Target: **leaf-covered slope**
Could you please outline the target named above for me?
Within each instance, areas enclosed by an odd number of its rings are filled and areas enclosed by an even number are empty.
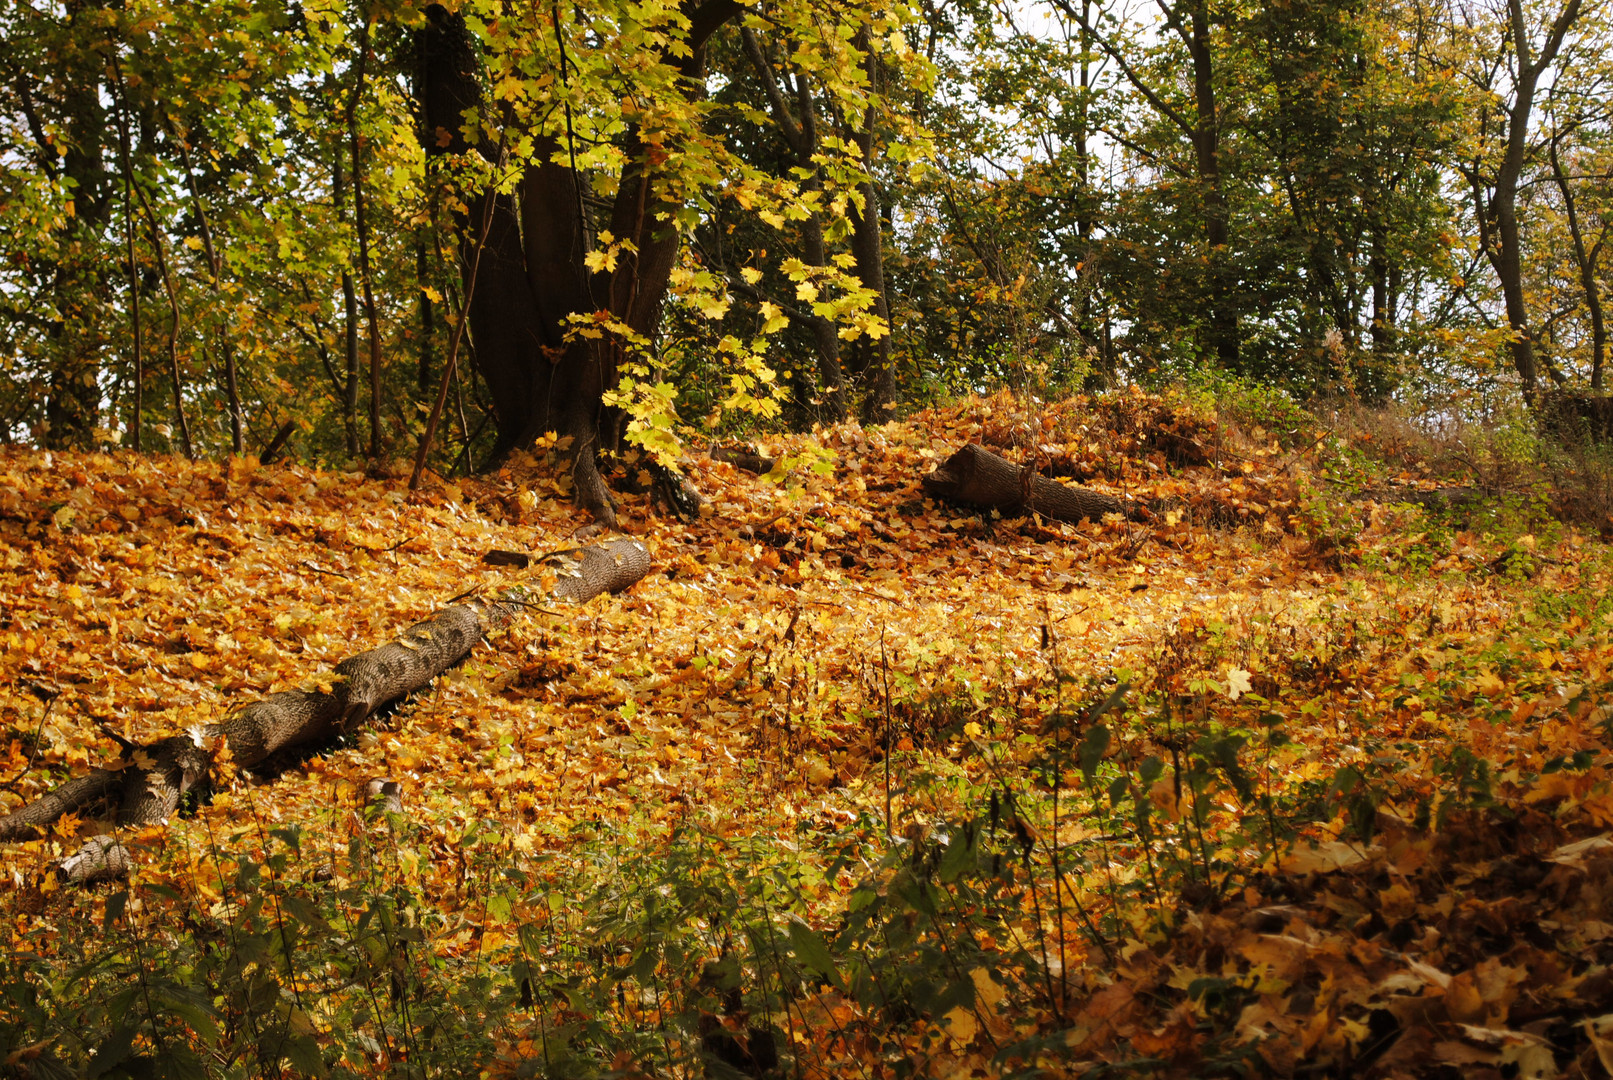
[[[1267,1070],[1371,1060],[1409,1073],[1444,1062],[1503,1063],[1545,1039],[1563,1068],[1598,1047],[1584,1026],[1606,957],[1593,915],[1609,863],[1597,845],[1559,850],[1613,824],[1601,699],[1610,653],[1600,550],[1569,533],[1508,534],[1315,495],[1307,441],[1225,431],[1181,403],[1133,395],[1047,406],[980,400],[899,424],[769,440],[783,483],[700,458],[687,465],[712,512],[685,524],[630,500],[621,517],[651,548],[653,572],[620,598],[527,611],[424,696],[357,737],[271,779],[224,772],[210,803],[167,829],[130,837],[141,888],[174,889],[139,916],[153,933],[227,916],[247,860],[276,860],[289,881],[353,888],[369,781],[396,780],[408,825],[388,880],[411,891],[422,948],[450,984],[495,971],[518,1002],[523,958],[538,946],[564,971],[557,921],[494,880],[497,873],[610,882],[624,860],[689,829],[750,850],[851,829],[876,848],[884,828],[957,874],[969,819],[1049,880],[1054,851],[1085,914],[974,922],[974,1010],[910,1008],[897,1017],[846,987],[797,983],[794,1019],[817,1033],[792,1051],[807,1073],[830,1076],[873,1052],[921,1055],[939,1072],[1044,1066],[1070,1071],[1148,1057],[1186,1076],[1206,1057],[1258,1055]],[[579,543],[559,486],[538,463],[409,495],[395,482],[311,470],[5,451],[0,458],[0,705],[6,809],[117,753],[101,724],[136,742],[215,720],[230,702],[302,685],[468,590],[494,596],[544,573],[483,565],[487,549],[549,552]],[[1047,474],[1162,507],[1151,522],[1012,522],[924,500],[920,476],[971,438]],[[65,947],[50,926],[100,926],[107,898],[52,888],[38,871],[97,827],[68,820],[52,838],[4,847],[17,946],[47,959]],[[798,907],[825,939],[778,915],[804,970],[822,972],[821,941],[851,941],[846,899],[864,869],[798,879]],[[488,1033],[511,1072],[542,1056],[541,1025],[567,1018],[515,1011]],[[344,1028],[315,1016],[297,1036],[332,1062],[346,1052]],[[679,986],[669,953],[640,973],[628,948],[618,978]],[[1022,935],[1049,934],[1060,960],[1026,968]],[[626,996],[608,1022],[658,1032]],[[603,933],[586,906],[567,913],[581,942]],[[1091,707],[1124,685],[1097,741]],[[300,828],[289,863],[271,833]],[[1548,914],[1514,927],[1517,901]]]

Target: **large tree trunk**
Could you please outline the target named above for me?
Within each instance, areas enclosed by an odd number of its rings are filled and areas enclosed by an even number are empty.
[[[1109,514],[1129,515],[1137,512],[1135,507],[1112,496],[1087,489],[1066,485],[1009,461],[976,444],[966,444],[932,472],[921,478],[925,492],[934,498],[997,510],[1010,515],[1037,513],[1046,518],[1065,521],[1102,520]]]
[[[491,393],[497,433],[495,459],[550,431],[572,439],[576,501],[602,522],[614,523],[614,502],[599,473],[595,453],[614,440],[615,419],[601,404],[604,391],[616,384],[621,345],[610,338],[566,340],[567,316],[607,311],[642,337],[654,335],[680,239],[670,215],[678,208],[659,185],[654,166],[664,150],[641,143],[635,128],[623,140],[628,160],[609,219],[612,235],[636,244],[637,254],[622,253],[614,270],[588,271],[585,261],[594,239],[573,168],[552,161],[558,142],[544,139],[520,179],[520,217],[513,197],[486,190],[456,217],[476,364]],[[420,40],[420,81],[428,155],[467,154],[472,148],[464,137],[464,116],[485,110],[477,53],[462,17],[436,4],[429,6]],[[704,47],[713,32],[745,9],[731,0],[684,4],[690,24],[679,65],[691,98],[703,92]],[[502,148],[485,139],[475,149],[488,161],[501,164]]]
[[[64,814],[94,810],[127,827],[163,822],[177,811],[186,793],[206,782],[215,746],[222,740],[236,765],[251,769],[281,752],[318,743],[356,729],[381,707],[417,692],[465,659],[490,627],[509,617],[511,604],[472,602],[447,607],[406,629],[396,640],[345,660],[336,667],[331,691],[284,691],[252,703],[220,723],[141,746],[126,744],[119,764],[77,778],[0,820],[0,842],[35,836]],[[547,558],[557,578],[549,596],[574,602],[623,590],[645,576],[651,566],[647,550],[641,541],[624,537]],[[106,877],[110,866],[127,866],[127,857],[110,837],[97,837],[79,854],[58,868],[69,880],[82,881]]]

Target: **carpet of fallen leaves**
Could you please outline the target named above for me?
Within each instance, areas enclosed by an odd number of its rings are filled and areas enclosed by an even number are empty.
[[[1282,1075],[1585,1077],[1613,1068],[1613,764],[1607,749],[1609,626],[1593,598],[1607,591],[1603,547],[1578,533],[1424,526],[1421,510],[1335,501],[1315,478],[1317,445],[1223,424],[1184,403],[1135,393],[1047,405],[996,397],[929,411],[904,422],[761,439],[782,479],[760,478],[698,456],[685,463],[710,512],[687,524],[627,495],[621,524],[651,545],[655,569],[629,592],[572,609],[530,608],[427,693],[343,744],[269,778],[227,773],[195,814],[132,838],[140,877],[208,907],[228,886],[219,842],[256,843],[266,827],[323,824],[329,859],[346,843],[370,779],[397,780],[424,859],[412,871],[442,915],[432,946],[442,957],[495,955],[516,932],[485,911],[467,912],[462,837],[491,820],[514,861],[564,854],[582,826],[668,829],[695,819],[727,836],[768,838],[890,811],[894,833],[916,839],[960,810],[941,789],[886,789],[891,714],[906,717],[889,751],[900,772],[940,766],[969,781],[1029,766],[1031,724],[982,723],[1059,678],[1094,688],[1121,671],[1246,727],[1263,708],[1283,714],[1285,739],[1254,777],[1267,795],[1308,791],[1323,808],[1291,850],[1227,849],[1220,878],[1122,912],[1114,884],[1141,876],[1135,852],[1117,848],[1081,894],[1106,927],[1101,950],[1071,918],[1059,992],[1025,1013],[986,978],[977,1010],[921,1019],[905,1066],[866,1060],[861,1075],[988,1075],[1007,1066],[992,1048],[1057,1033],[1057,1043],[1011,1065],[1074,1075],[1108,1064],[1174,1076],[1233,1069]],[[540,460],[409,494],[399,478],[281,466],[28,451],[0,449],[0,805],[6,811],[118,753],[108,730],[138,741],[208,722],[260,694],[317,683],[337,663],[468,592],[496,597],[535,575],[481,562],[488,549],[546,552],[585,543],[589,534]],[[1003,521],[924,500],[918,478],[967,440],[1160,509],[1146,522]],[[48,838],[4,847],[8,934],[47,951],[49,930],[103,914],[105,890],[51,892],[40,872],[101,825],[68,819]],[[851,1002],[822,1000],[817,1072],[852,1071]],[[1191,813],[1214,847],[1262,810],[1220,788]],[[1170,743],[1155,731],[1116,727],[1105,769]],[[1036,826],[1058,845],[1082,845],[1102,831],[1067,815]],[[1164,822],[1189,814],[1166,776],[1147,793]],[[829,881],[815,897],[825,927],[845,899]],[[500,1069],[532,1049],[512,1037]]]

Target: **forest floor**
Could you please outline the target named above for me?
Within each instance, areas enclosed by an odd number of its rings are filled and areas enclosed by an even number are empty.
[[[210,796],[174,822],[126,837],[138,865],[127,883],[61,887],[48,867],[103,824],[64,818],[50,837],[3,846],[8,963],[0,973],[0,1075],[805,1076],[1156,1075],[1594,1076],[1613,1069],[1613,656],[1608,549],[1593,528],[1563,523],[1527,491],[1434,510],[1398,498],[1450,482],[1437,465],[1375,450],[1368,432],[1324,429],[1295,412],[1220,414],[1213,403],[1136,392],[1043,405],[1002,396],[928,411],[898,423],[763,440],[780,462],[774,480],[691,458],[710,513],[686,524],[628,496],[621,523],[650,546],[655,568],[630,591],[573,608],[530,606],[432,689],[349,740],[266,776],[221,768]],[[118,755],[108,729],[136,742],[186,730],[274,690],[321,685],[334,665],[464,594],[542,593],[541,573],[483,564],[487,550],[551,551],[576,545],[579,521],[543,460],[409,494],[401,481],[310,468],[0,449],[0,811]],[[1084,524],[1001,520],[924,499],[919,477],[971,439],[1060,477],[1151,504],[1145,520]],[[401,785],[402,816],[364,812],[365,786],[378,777]]]

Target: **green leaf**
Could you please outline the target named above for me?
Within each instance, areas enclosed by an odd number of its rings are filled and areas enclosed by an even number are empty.
[[[1107,726],[1099,724],[1088,729],[1078,749],[1078,755],[1081,768],[1089,786],[1094,783],[1097,769],[1102,760],[1110,741],[1110,732]]]
[[[1246,742],[1242,736],[1227,736],[1213,742],[1209,748],[1212,757],[1242,799],[1249,800],[1253,795],[1253,786],[1247,774],[1242,768],[1238,758],[1239,752]]]
[[[291,1038],[284,1043],[283,1052],[286,1059],[296,1070],[310,1076],[321,1077],[325,1075],[325,1064],[317,1044],[312,1036],[300,1035]]]
[[[1108,697],[1087,717],[1088,723],[1093,723],[1122,702],[1125,694],[1129,691],[1131,685],[1129,681],[1122,679]]]
[[[838,969],[822,936],[797,916],[791,916],[787,927],[793,954],[801,964],[837,987],[842,985]]]
[[[85,1075],[90,1078],[102,1076],[113,1069],[128,1057],[137,1028],[128,1026],[120,1026],[96,1047],[94,1056],[90,1059]]]
[[[506,921],[510,918],[512,910],[512,904],[508,895],[501,893],[490,897],[486,905],[486,911],[489,921],[500,922]]]
[[[949,883],[956,880],[975,863],[976,833],[973,827],[958,828],[953,834],[937,871],[937,876],[940,881]]]

